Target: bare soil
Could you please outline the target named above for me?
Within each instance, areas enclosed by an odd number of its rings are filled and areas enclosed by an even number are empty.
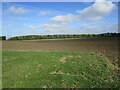
[[[40,51],[58,51],[75,52],[86,52],[101,53],[105,55],[107,59],[109,59],[113,64],[117,65],[118,61],[118,38],[87,38],[85,39],[63,39],[59,40],[61,39],[51,40],[30,40],[26,41],[28,40],[12,41],[2,41],[2,49],[5,50],[28,50],[33,51],[31,50]]]

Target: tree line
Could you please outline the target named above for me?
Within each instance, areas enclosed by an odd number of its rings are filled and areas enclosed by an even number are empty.
[[[6,40],[6,36],[0,36],[0,40]]]
[[[120,33],[105,33],[101,34],[72,34],[58,35],[32,35],[22,36],[12,37],[7,40],[28,40],[41,39],[54,39],[67,38],[81,38],[94,37],[119,37]]]
[[[119,37],[120,35],[120,33],[104,33],[100,34],[72,34],[58,35],[32,35],[22,36],[12,37],[7,40],[29,40],[42,39],[59,39],[62,38],[60,39],[64,38],[62,39],[67,38],[87,38],[92,37],[90,38],[95,37]],[[6,40],[6,36],[0,36],[0,40]]]

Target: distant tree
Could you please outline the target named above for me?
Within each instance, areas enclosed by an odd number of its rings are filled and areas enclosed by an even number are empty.
[[[6,40],[6,36],[0,36],[0,40]]]

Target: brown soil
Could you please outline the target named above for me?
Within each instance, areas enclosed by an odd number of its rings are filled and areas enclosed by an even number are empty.
[[[2,44],[2,49],[5,50],[29,50],[33,51],[31,50],[42,51],[58,51],[75,52],[86,52],[101,53],[105,55],[113,64],[117,65],[118,61],[118,38],[91,38],[87,39],[69,39],[61,40],[63,39],[59,40],[29,40],[23,41],[25,40],[21,41],[3,41]],[[64,60],[67,58],[64,57],[62,61],[65,62]]]
[[[66,59],[68,58],[72,58],[81,57],[79,56],[65,56],[67,57],[62,57],[59,61],[63,63],[66,63]]]

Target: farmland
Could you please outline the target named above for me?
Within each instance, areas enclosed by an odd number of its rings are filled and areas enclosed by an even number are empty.
[[[2,82],[0,85],[4,89],[15,89],[19,88],[23,89],[30,88],[45,88],[45,90],[61,88],[70,90],[73,89],[77,90],[87,88],[111,88],[120,89],[120,64],[119,59],[120,61],[119,49],[120,51],[119,44],[120,35],[119,26],[119,9],[120,3],[116,0],[92,0],[88,0],[89,2],[85,0],[82,1],[78,0],[62,0],[64,1],[58,0],[52,0],[48,1],[48,0],[39,1],[39,0],[34,1],[25,0],[21,0],[17,2],[17,0],[3,0],[0,5],[2,13],[1,22],[1,28],[2,32],[0,34],[0,39],[1,55],[2,57],[0,66],[2,66],[1,72],[2,72],[1,76]]]
[[[41,40],[33,40],[7,41],[3,41],[2,46],[3,44],[2,50],[3,48],[3,87],[8,88],[29,88],[33,87],[38,88],[110,88],[115,88],[119,87],[118,77],[117,76],[115,71],[119,70],[117,66],[118,62],[118,38],[87,38],[85,39],[69,39]]]
[[[118,38],[111,38],[107,37],[109,38],[94,38],[78,39],[64,39],[46,40],[48,39],[44,40],[24,40],[16,41],[18,40],[14,41],[3,41],[2,44],[2,49],[5,50],[20,50],[37,51],[58,51],[75,52],[91,52],[104,54],[112,63],[117,64],[118,58]]]

